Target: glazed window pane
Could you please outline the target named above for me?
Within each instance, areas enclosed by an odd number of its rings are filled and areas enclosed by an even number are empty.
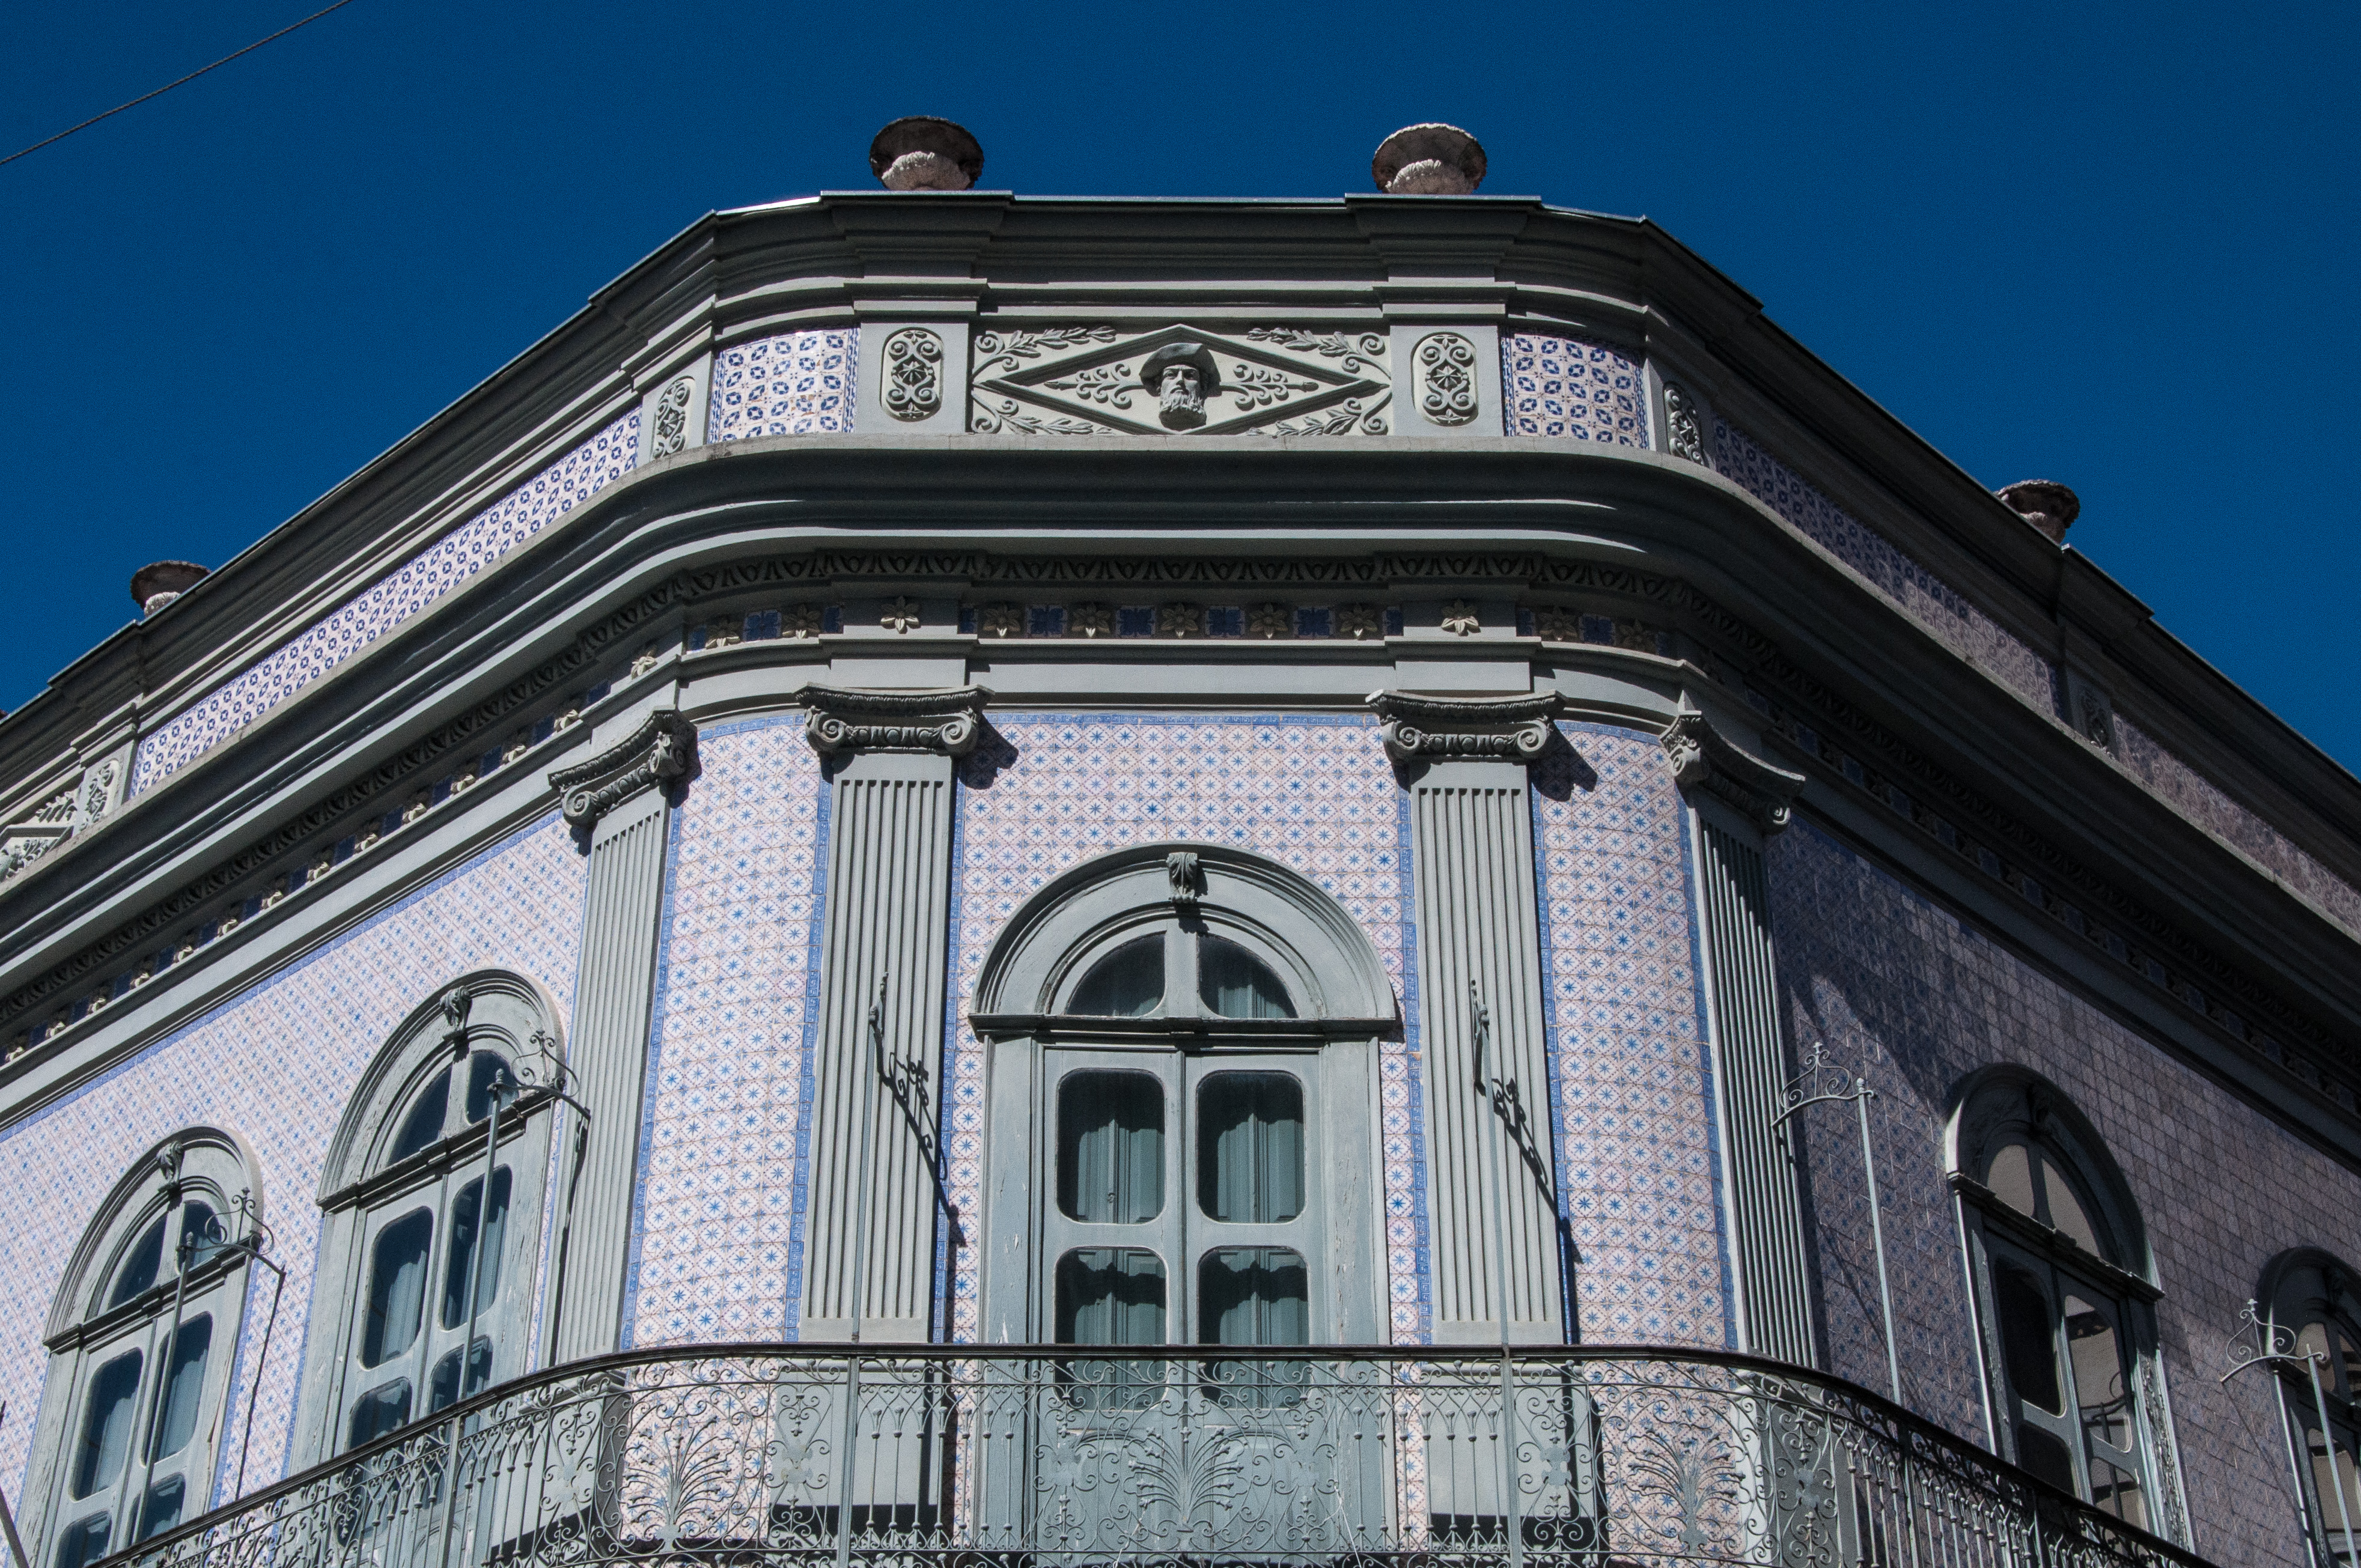
[[[110,1309],[135,1298],[156,1284],[161,1271],[166,1223],[170,1215],[159,1215],[127,1250],[106,1300]]]
[[[144,1541],[176,1525],[180,1520],[185,1499],[186,1486],[184,1477],[177,1474],[158,1480],[148,1487],[141,1507],[135,1541]]]
[[[1296,1016],[1282,982],[1266,964],[1238,944],[1218,937],[1201,937],[1198,948],[1200,997],[1207,1011],[1216,1016],[1250,1019],[1283,1019]]]
[[[467,1278],[476,1253],[483,1183],[480,1175],[462,1188],[453,1201],[450,1218],[451,1234],[441,1315],[443,1327],[460,1328],[468,1318]],[[511,1170],[502,1167],[494,1173],[491,1215],[488,1224],[481,1272],[477,1281],[476,1310],[479,1314],[496,1300],[500,1288],[503,1242],[512,1185]]]
[[[1992,1287],[2008,1378],[2019,1400],[2053,1414],[2064,1413],[2053,1343],[2054,1325],[2046,1294],[2031,1275],[2013,1265],[1996,1262],[1992,1270]]]
[[[363,1393],[355,1402],[348,1423],[346,1448],[356,1448],[401,1427],[409,1420],[412,1398],[411,1384],[407,1378],[399,1378]]]
[[[421,1328],[429,1251],[434,1229],[433,1214],[423,1207],[387,1226],[379,1235],[373,1249],[362,1337],[361,1364],[372,1367],[409,1349]]]
[[[1059,1116],[1059,1201],[1061,1212],[1071,1220],[1102,1223],[1140,1223],[1156,1218],[1163,1209],[1165,1102],[1161,1081],[1148,1074],[1134,1072],[1081,1072],[1069,1075],[1060,1085]]]
[[[74,1498],[82,1498],[114,1483],[121,1472],[130,1449],[143,1362],[142,1353],[135,1349],[104,1363],[93,1377],[74,1462],[71,1493]]]
[[[1198,1147],[1200,1206],[1210,1218],[1226,1223],[1271,1223],[1292,1220],[1302,1212],[1305,1183],[1303,1094],[1300,1082],[1289,1073],[1219,1073],[1207,1078],[1200,1088]]]
[[[1071,1014],[1088,1016],[1140,1017],[1154,1015],[1162,1003],[1164,983],[1163,937],[1159,934],[1138,938],[1121,945],[1093,966],[1073,992],[1067,1008]]]
[[[212,1332],[212,1320],[208,1313],[183,1323],[175,1338],[150,1455],[151,1462],[172,1456],[186,1445],[196,1430]]]
[[[422,1092],[406,1115],[386,1157],[388,1163],[397,1162],[433,1146],[443,1136],[443,1126],[447,1115],[451,1075],[446,1069]]]

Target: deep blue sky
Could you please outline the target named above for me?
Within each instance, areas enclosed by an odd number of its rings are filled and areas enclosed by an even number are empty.
[[[1030,193],[1325,195],[1365,188],[1374,143],[1400,124],[1442,118],[1473,128],[1491,158],[1487,191],[1654,218],[1765,302],[1772,317],[1986,484],[2055,477],[2084,499],[2073,542],[2153,606],[2162,622],[2348,766],[2361,767],[2352,433],[2361,418],[2356,87],[2361,7],[1759,5],[796,5],[362,1],[164,97],[0,170],[0,340],[7,357],[0,517],[13,595],[0,660],[0,707],[13,707],[129,616],[128,574],[159,556],[221,563],[349,474],[579,307],[587,295],[707,210],[868,182],[862,152],[879,124],[912,111],[959,118],[985,144],[988,184]],[[0,58],[0,155],[161,83],[316,8],[314,0],[41,6],[13,0]]]

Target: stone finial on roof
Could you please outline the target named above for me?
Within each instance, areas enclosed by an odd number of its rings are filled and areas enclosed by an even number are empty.
[[[984,154],[976,139],[964,126],[937,116],[911,115],[890,122],[876,136],[870,149],[870,163],[873,172],[887,189],[896,191],[962,191],[972,188],[981,176]]]
[[[2075,492],[2062,483],[2037,478],[2010,484],[1995,492],[1998,498],[2055,542],[2062,544],[2066,532],[2079,515],[2080,503]]]
[[[1486,174],[1487,163],[1482,147],[1471,134],[1456,126],[1439,123],[1424,123],[1403,127],[1384,139],[1373,157],[1371,171],[1378,189],[1390,194],[1467,194],[1475,192]]]
[[[143,618],[157,612],[209,575],[209,568],[194,563],[168,560],[150,564],[136,571],[130,581],[130,595],[140,607]]]

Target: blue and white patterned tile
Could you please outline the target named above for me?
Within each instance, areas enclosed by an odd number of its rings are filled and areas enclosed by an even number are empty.
[[[1581,440],[1646,449],[1650,441],[1644,377],[1638,362],[1606,345],[1573,338],[1529,334],[1508,334],[1500,340],[1506,434]]]
[[[625,1343],[636,1346],[793,1339],[796,1323],[800,1148],[809,1089],[806,1072],[826,853],[823,779],[796,716],[712,727],[699,737],[699,772],[675,817],[665,901],[630,1287],[627,1290]]]
[[[1701,1006],[1685,806],[1655,740],[1605,726],[1561,724],[1574,751],[1547,756],[1532,776],[1553,1112],[1562,1210],[1578,1247],[1577,1300],[1585,1339],[1720,1347],[1732,1343],[1727,1244],[1716,1149],[1715,1097]]]
[[[291,641],[159,728],[138,747],[130,788],[133,794],[152,787],[226,741],[509,554],[637,466],[640,412],[634,408]]]
[[[1403,798],[1367,717],[994,714],[992,722],[1013,754],[983,787],[961,787],[958,941],[953,955],[954,1033],[944,1132],[953,1203],[963,1215],[982,1211],[984,1049],[963,1022],[989,944],[1026,899],[1068,866],[1130,844],[1176,839],[1240,846],[1286,863],[1334,896],[1367,933],[1403,998],[1411,1033],[1380,1053],[1390,1332],[1398,1343],[1426,1337],[1425,1238],[1413,973],[1416,959]],[[964,1252],[952,1267],[952,1339],[972,1343],[977,1332],[979,1305],[973,1255]]]
[[[1874,530],[1852,517],[1737,425],[1718,416],[1715,421],[1716,468],[1853,569],[1949,647],[2047,712],[2053,708],[2054,666]]]
[[[555,816],[493,848],[0,1135],[0,1174],[16,1203],[9,1225],[0,1228],[0,1398],[21,1416],[0,1427],[0,1482],[17,1494],[47,1364],[38,1338],[67,1260],[93,1215],[94,1206],[145,1149],[181,1126],[211,1124],[246,1136],[259,1166],[254,1174],[288,1278],[268,1362],[255,1374],[270,1298],[258,1285],[249,1299],[228,1411],[241,1425],[253,1410],[254,1448],[247,1479],[249,1492],[279,1478],[286,1461],[318,1246],[316,1192],[327,1143],[363,1068],[403,1018],[447,978],[478,968],[507,967],[543,981],[567,1010],[574,992],[584,883],[583,859]]]
[[[852,429],[858,351],[857,328],[788,333],[754,340],[721,351],[716,356],[708,410],[708,443],[719,443],[768,436],[848,433]]]

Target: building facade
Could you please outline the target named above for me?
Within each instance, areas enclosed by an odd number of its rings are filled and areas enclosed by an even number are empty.
[[[2064,539],[2076,502],[2047,482],[1990,494],[1768,323],[1756,302],[1652,225],[1477,194],[1481,150],[1441,126],[1389,139],[1374,195],[1275,203],[1036,199],[972,189],[981,154],[941,122],[896,122],[872,159],[889,186],[709,215],[406,442],[217,572],[150,568],[144,613],[0,724],[0,1162],[19,1200],[0,1244],[0,1480],[30,1568],[149,1561],[1038,1560],[2349,1563],[2361,1513],[2361,785],[2209,668]]]

